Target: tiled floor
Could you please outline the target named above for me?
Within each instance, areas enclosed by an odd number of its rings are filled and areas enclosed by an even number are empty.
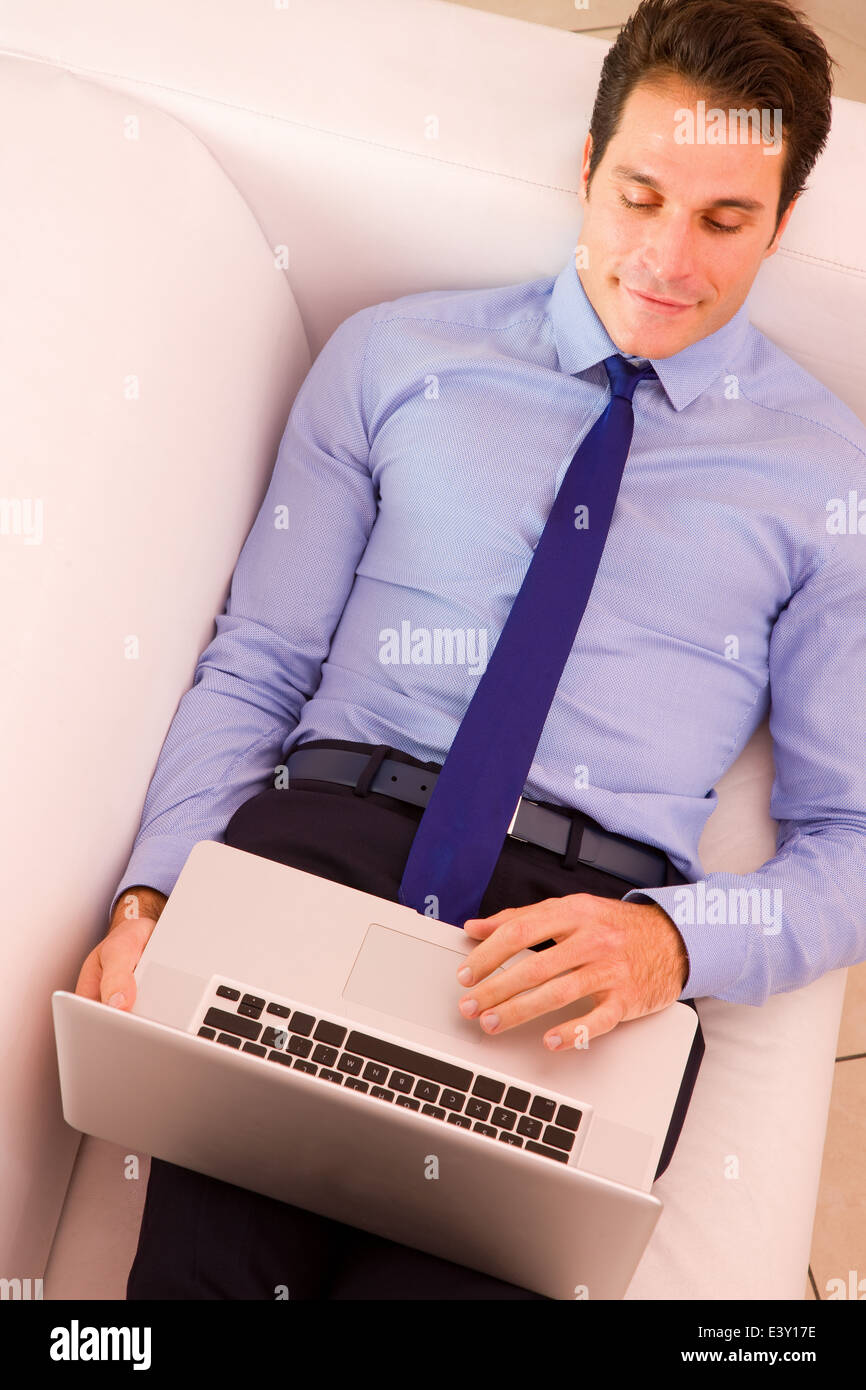
[[[859,1297],[866,1297],[866,1181],[864,1177],[866,1145],[866,962],[850,969],[838,1045],[835,1074],[805,1299],[826,1298],[839,1287],[829,1281],[841,1279],[848,1289],[863,1280]],[[798,7],[806,13],[837,63],[834,90],[838,96],[866,102],[866,3],[862,0],[797,0]],[[522,0],[450,0],[462,4],[576,32],[587,32],[599,38],[612,39],[635,5],[633,0]]]

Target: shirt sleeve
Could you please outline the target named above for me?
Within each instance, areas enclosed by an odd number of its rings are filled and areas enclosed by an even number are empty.
[[[109,920],[120,895],[131,885],[147,885],[169,894],[193,845],[201,839],[219,840],[236,809],[272,781],[283,743],[298,721],[303,704],[314,692],[376,516],[377,502],[370,467],[364,380],[367,342],[378,305],[351,314],[333,333],[313,363],[293,402],[266,495],[238,558],[224,612],[215,618],[216,634],[198,659],[191,688],[182,696],[163,745],[147,794],[129,862],[112,898]]]
[[[769,644],[770,724],[776,766],[769,811],[778,824],[776,855],[755,872],[741,875],[717,871],[696,884],[629,891],[622,901],[656,901],[679,927],[691,962],[681,999],[712,996],[733,1002],[760,1005],[771,995],[805,986],[828,971],[866,959],[866,536],[855,532],[831,538],[814,567],[776,619]]]

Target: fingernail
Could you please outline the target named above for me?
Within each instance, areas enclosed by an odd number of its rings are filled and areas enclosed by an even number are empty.
[[[562,1039],[560,1035],[551,1035],[545,1039],[545,1045],[553,1051],[562,1045]]]
[[[494,1013],[486,1015],[482,1021],[482,1026],[488,1031],[494,1031],[499,1025],[500,1021],[499,1016]]]
[[[464,985],[468,985],[472,983],[472,970],[466,965],[457,972],[457,979]]]
[[[460,1010],[464,1017],[470,1018],[475,1016],[478,1011],[478,1007],[477,1000],[473,999],[469,999],[461,1002],[459,1005]]]
[[[112,1007],[121,1007],[126,1001],[125,993],[118,992],[111,996],[108,1001],[108,1005]]]

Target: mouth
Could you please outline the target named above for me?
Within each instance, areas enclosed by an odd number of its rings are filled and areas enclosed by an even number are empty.
[[[625,285],[626,292],[643,307],[657,313],[667,316],[675,316],[695,307],[694,303],[685,303],[661,298],[636,291]]]

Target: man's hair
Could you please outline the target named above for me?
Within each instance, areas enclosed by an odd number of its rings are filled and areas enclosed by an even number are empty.
[[[805,190],[806,179],[825,144],[831,125],[832,60],[819,36],[808,26],[804,15],[785,0],[643,0],[625,24],[605,58],[590,123],[592,146],[587,187],[618,125],[625,103],[636,85],[645,81],[657,85],[675,76],[712,105],[729,109],[755,108],[782,112],[783,159],[776,227],[793,197]]]

